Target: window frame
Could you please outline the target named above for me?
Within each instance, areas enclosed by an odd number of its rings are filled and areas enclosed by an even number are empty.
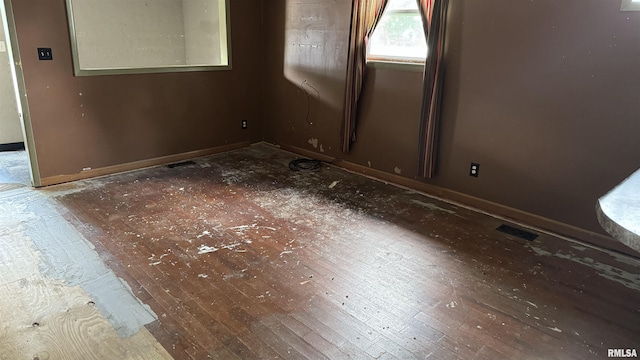
[[[424,68],[426,59],[408,57],[394,56],[390,56],[370,55],[370,45],[367,49],[366,60],[367,64],[371,64],[375,67],[380,67],[378,64],[394,64],[392,65],[383,65],[382,67],[403,68],[408,69],[413,68],[417,71]],[[403,9],[399,9],[391,10],[387,8],[384,11],[380,19],[380,22],[376,25],[376,29],[373,30],[372,35],[380,24],[380,23],[387,12],[405,14],[417,14],[421,19],[423,21],[419,8],[415,10]]]
[[[75,76],[91,76],[112,75],[135,74],[168,73],[186,72],[209,71],[232,70],[231,20],[230,0],[223,0],[225,5],[226,37],[226,51],[228,62],[226,65],[173,65],[150,67],[116,67],[93,69],[85,69],[80,67],[78,47],[78,39],[77,39],[73,8],[73,0],[65,0],[67,12],[67,20],[69,28],[72,56],[73,67]]]

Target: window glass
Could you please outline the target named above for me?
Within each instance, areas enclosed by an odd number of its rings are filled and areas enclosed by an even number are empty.
[[[621,5],[621,11],[640,11],[640,0],[622,0]]]
[[[371,37],[368,48],[368,60],[396,61],[397,62],[424,62],[427,52],[427,47],[422,20],[416,0],[390,0],[384,12]]]

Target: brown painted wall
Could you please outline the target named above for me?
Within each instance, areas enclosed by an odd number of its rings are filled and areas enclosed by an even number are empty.
[[[640,40],[640,12],[619,12],[619,1],[496,1],[492,4],[470,1],[453,8],[451,34],[451,64],[447,95],[443,133],[442,170],[438,183],[500,203],[593,231],[603,232],[597,222],[594,209],[597,199],[640,166],[640,148],[637,137],[640,132]],[[477,180],[466,176],[469,161],[481,162],[481,175]]]
[[[39,167],[42,177],[79,173],[86,167],[98,168],[245,141],[260,141],[261,69],[262,43],[260,39],[262,9],[252,0],[235,0],[231,2],[233,71],[225,71],[85,77],[74,77],[64,0],[13,0],[13,7],[26,84]],[[38,61],[36,47],[52,47],[54,61]],[[249,119],[249,130],[240,130],[241,119]]]
[[[451,1],[448,35],[448,50],[438,175],[430,183],[603,234],[597,222],[594,207],[598,198],[640,166],[640,30],[640,12],[619,12],[620,1],[550,0],[499,0]],[[341,0],[331,2],[272,0],[265,3],[265,28],[267,51],[264,116],[269,126],[265,131],[266,140],[318,151],[309,140],[317,138],[326,154],[392,173],[397,166],[407,178],[416,178],[418,117],[420,109],[421,73],[370,68],[363,96],[357,142],[350,154],[339,152],[341,112],[351,1]],[[320,97],[312,103],[313,126],[305,123],[306,97],[297,85],[309,78],[320,90]],[[468,168],[471,161],[481,163],[479,179],[468,177]]]
[[[264,73],[265,99],[263,110],[265,121],[265,139],[272,142],[285,143],[313,148],[308,142],[313,138],[318,140],[316,151],[320,151],[320,144],[327,153],[337,155],[340,148],[340,116],[342,112],[345,74],[346,70],[346,55],[348,50],[350,1],[343,0],[330,2],[270,0],[264,2],[265,41],[266,51],[266,69]],[[305,79],[312,88],[305,84],[301,86]]]

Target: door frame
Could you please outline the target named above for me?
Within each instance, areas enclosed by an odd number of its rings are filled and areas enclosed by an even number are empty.
[[[11,65],[11,70],[16,98],[26,151],[29,161],[29,167],[32,187],[41,187],[41,180],[33,134],[31,120],[26,92],[26,87],[20,53],[11,0],[4,0],[0,2],[0,15],[3,21],[6,40],[6,46],[9,57],[12,61]]]

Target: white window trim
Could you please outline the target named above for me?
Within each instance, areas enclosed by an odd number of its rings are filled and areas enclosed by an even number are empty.
[[[367,66],[377,69],[384,69],[423,73],[425,64],[424,62],[420,63],[402,62],[393,61],[377,60],[367,60]]]

